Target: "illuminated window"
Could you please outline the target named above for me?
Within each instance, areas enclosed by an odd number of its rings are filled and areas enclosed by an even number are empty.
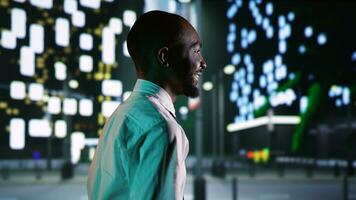
[[[327,42],[327,38],[325,33],[322,33],[318,35],[317,41],[319,45],[323,45]]]
[[[349,105],[350,101],[350,89],[348,87],[344,87],[343,89],[342,96],[342,101],[344,105]]]
[[[100,7],[100,0],[80,0],[80,4],[84,7],[92,8],[93,9],[99,9]]]
[[[44,90],[43,85],[35,83],[33,83],[29,85],[29,97],[31,100],[38,101],[43,99]]]
[[[16,150],[24,149],[25,145],[25,121],[22,119],[18,118],[14,118],[10,120],[10,131],[9,140],[10,148]]]
[[[53,0],[30,0],[30,3],[34,6],[41,8],[49,9],[53,7]]]
[[[26,35],[26,14],[24,10],[17,8],[13,8],[11,11],[11,32],[14,33],[17,38],[24,38]]]
[[[232,64],[234,65],[238,65],[240,63],[241,59],[241,57],[239,53],[235,53],[232,57]]]
[[[286,20],[284,16],[282,15],[281,14],[278,18],[278,23],[279,27],[283,27],[286,23]]]
[[[65,0],[64,3],[64,11],[69,14],[72,14],[77,11],[77,1],[75,0]]]
[[[111,96],[118,97],[122,95],[122,82],[118,80],[104,80],[102,83],[102,93],[107,96]]]
[[[168,12],[172,13],[176,13],[176,10],[177,4],[175,0],[169,0],[168,3]],[[189,0],[188,0],[189,2],[191,1]]]
[[[273,4],[270,2],[266,4],[266,13],[269,17],[270,16],[273,14]]]
[[[91,56],[87,55],[81,55],[79,59],[79,69],[83,72],[91,72],[93,69],[93,58]]]
[[[52,114],[59,114],[61,110],[61,102],[59,97],[50,97],[48,100],[48,102],[47,111]]]
[[[50,124],[48,120],[40,119],[31,119],[29,122],[29,135],[32,137],[48,137],[51,135],[52,131]]]
[[[10,85],[10,97],[14,99],[21,100],[19,99],[24,99],[26,95],[26,87],[25,83],[24,83],[20,81],[12,81]]]
[[[255,30],[251,30],[248,34],[247,39],[250,44],[254,42],[256,39],[257,35]]]
[[[71,98],[66,98],[65,100],[64,98],[63,105],[63,113],[67,115],[75,115],[77,112],[77,101],[75,99]]]
[[[33,50],[35,53],[39,54],[43,52],[44,50],[44,30],[43,26],[37,24],[34,24],[30,25],[30,40],[29,45]]]
[[[67,71],[67,68],[65,64],[61,62],[57,62],[54,64],[55,70],[55,75],[56,79],[61,80],[65,80],[67,76],[66,69]]]
[[[111,29],[107,27],[105,27],[104,29],[103,27],[102,38],[102,59],[104,63],[109,64],[113,64],[115,61],[115,36]]]
[[[134,11],[130,10],[125,10],[123,14],[123,21],[126,26],[131,27],[134,23],[136,20],[136,13]]]
[[[16,38],[14,33],[10,31],[4,30],[3,29],[1,36],[1,43],[4,48],[8,49],[12,49],[16,48]]]
[[[79,67],[80,71],[85,72],[89,72],[93,71],[93,58],[91,56],[85,55],[81,55],[79,58]]]
[[[278,49],[281,54],[284,54],[287,50],[287,44],[285,40],[281,40],[283,41],[280,41],[278,45]]]
[[[288,19],[289,21],[293,21],[295,18],[295,14],[293,12],[289,12],[288,15]]]
[[[117,18],[113,17],[115,18],[111,18],[109,22],[109,26],[112,31],[116,34],[121,34],[122,32],[123,26],[122,28],[122,23],[121,19]]]
[[[236,13],[238,9],[237,5],[236,4],[232,4],[228,10],[227,13],[227,18],[229,19],[233,18]]]
[[[62,138],[66,137],[67,133],[67,125],[65,121],[63,120],[57,120],[55,123],[55,136],[58,138]]]
[[[93,47],[93,39],[92,35],[84,33],[83,32],[80,36],[79,41],[79,45],[81,49],[86,50],[91,50]]]
[[[70,27],[69,22],[67,19],[63,18],[58,18],[56,19],[55,28],[55,41],[57,45],[62,46],[64,47],[69,45]]]
[[[313,28],[311,26],[307,26],[304,30],[304,33],[305,37],[309,38],[310,37],[313,35]]]
[[[129,51],[128,50],[127,43],[126,40],[123,44],[123,52],[124,56],[129,57],[130,57]]]
[[[236,37],[236,33],[234,32],[232,32],[228,34],[227,40],[229,43],[233,43],[235,41]]]
[[[73,132],[71,135],[71,162],[74,164],[78,163],[80,159],[81,154],[81,150],[85,147],[85,136],[83,132]]]
[[[20,73],[25,76],[33,76],[35,73],[35,56],[34,52],[31,48],[23,46],[20,50]]]
[[[308,97],[304,96],[300,98],[300,113],[304,113],[306,111],[308,103]]]
[[[72,16],[72,24],[77,27],[83,27],[85,24],[85,13],[81,11],[75,11],[73,15]]]
[[[120,102],[118,101],[104,101],[102,104],[102,113],[104,117],[110,117],[112,114],[120,104]]]
[[[91,116],[93,113],[93,101],[89,99],[81,99],[79,102],[79,111],[80,115],[85,116]]]
[[[274,34],[274,30],[272,26],[269,26],[266,31],[266,37],[270,39],[272,38]]]

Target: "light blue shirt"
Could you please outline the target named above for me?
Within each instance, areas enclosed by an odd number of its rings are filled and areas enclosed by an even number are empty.
[[[134,89],[129,98],[120,105],[111,116],[105,125],[98,144],[94,157],[89,170],[87,187],[89,199],[98,199],[102,200],[107,199],[130,199],[134,200],[147,199],[182,199],[183,197],[186,174],[185,160],[189,150],[189,143],[182,128],[175,119],[175,111],[171,98],[166,91],[154,83],[144,80],[138,79],[135,85]]]

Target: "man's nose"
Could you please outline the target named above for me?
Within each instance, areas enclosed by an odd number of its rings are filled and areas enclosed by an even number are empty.
[[[202,58],[201,63],[201,67],[202,69],[206,69],[208,67],[206,62],[205,62],[204,58]]]

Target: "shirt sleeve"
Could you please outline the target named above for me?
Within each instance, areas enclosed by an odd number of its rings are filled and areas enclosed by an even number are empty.
[[[140,137],[137,141],[134,149],[129,152],[129,164],[128,168],[129,176],[129,191],[130,199],[140,200],[143,199],[174,199],[175,194],[174,187],[174,176],[176,159],[174,143],[169,143],[169,137],[166,123],[164,121],[156,125]]]

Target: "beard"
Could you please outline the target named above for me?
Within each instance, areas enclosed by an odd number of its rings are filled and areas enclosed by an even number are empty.
[[[183,86],[183,92],[185,96],[194,98],[199,96],[200,94],[199,88],[195,85],[194,84],[194,83],[191,77],[193,76],[189,76],[189,78],[184,79]]]
[[[199,96],[200,93],[198,88],[195,86],[191,86],[193,85],[184,87],[184,91],[183,91],[186,96],[194,98]]]

